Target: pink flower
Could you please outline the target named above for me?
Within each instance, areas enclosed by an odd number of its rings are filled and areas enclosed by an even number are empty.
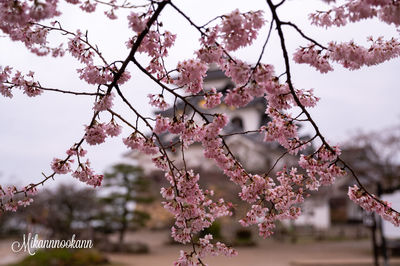
[[[17,192],[17,188],[14,186],[8,186],[5,194],[4,191],[2,191],[3,197],[6,196],[10,198],[14,198],[13,197],[16,193]]]
[[[87,160],[84,164],[80,164],[78,169],[72,173],[72,176],[83,182],[93,186],[94,187],[101,186],[102,181],[103,179],[103,175],[96,175],[90,167],[90,162]]]
[[[104,12],[104,13],[109,19],[114,20],[118,18],[115,14],[115,9],[117,8],[112,8],[109,10]]]
[[[373,211],[380,215],[384,219],[390,222],[399,228],[400,225],[400,215],[392,210],[390,207],[392,205],[388,202],[382,201],[378,201],[375,196],[367,193],[362,189],[358,188],[355,184],[353,187],[349,187],[348,194],[349,198],[357,204],[359,205],[365,210],[370,212]]]
[[[94,3],[89,0],[87,0],[81,4],[80,7],[83,11],[90,13],[94,12],[96,9],[96,7],[97,3]]]
[[[206,92],[204,97],[206,101],[204,105],[207,108],[211,109],[218,106],[221,102],[222,93],[218,92],[218,94],[215,88],[213,88],[208,92]]]
[[[203,62],[208,64],[215,63],[222,63],[223,51],[223,49],[219,46],[206,46],[206,47],[199,49],[196,53],[197,57]]]
[[[18,201],[18,205],[21,206],[25,207],[30,205],[33,201],[33,199],[31,198],[25,198],[27,199],[20,200]]]
[[[160,192],[163,198],[168,199],[166,200],[170,200],[174,199],[175,195],[174,192],[173,187],[171,187],[167,189],[166,189],[162,187]]]
[[[161,156],[153,158],[152,159],[152,160],[156,167],[162,170],[167,171],[168,167],[166,158],[164,157],[166,156]]]
[[[296,90],[296,94],[302,105],[306,107],[315,107],[320,98],[314,96],[313,89],[309,89],[311,90]],[[294,100],[293,99],[293,104],[295,104]]]
[[[149,155],[153,155],[157,154],[159,150],[152,139],[147,139],[139,148],[142,152]]]
[[[18,204],[14,202],[8,202],[4,204],[4,207],[6,211],[9,211],[16,212],[18,208]]]
[[[224,100],[225,102],[228,106],[243,107],[247,105],[254,97],[249,94],[245,88],[236,88],[232,90],[228,90],[228,92]]]
[[[157,115],[156,119],[156,123],[153,132],[157,134],[160,134],[166,131],[169,127],[169,119],[166,117],[162,117],[161,115]]]
[[[315,45],[313,44],[307,47],[303,47],[298,49],[295,53],[293,58],[295,62],[300,64],[305,63],[311,65],[322,73],[326,73],[333,70],[333,69],[328,61],[329,57],[329,55],[325,53],[326,54],[322,53],[321,49],[317,50]]]
[[[87,143],[91,145],[93,145],[100,144],[104,142],[107,136],[106,133],[106,127],[103,123],[99,123],[95,122],[92,126],[86,126],[86,131],[85,138]]]
[[[94,53],[82,40],[84,37],[81,31],[79,30],[78,29],[74,37],[74,38],[69,39],[68,45],[68,49],[67,49],[71,54],[72,56],[76,58],[81,62],[88,65],[92,63],[93,61]]]
[[[274,76],[274,68],[272,65],[266,64],[259,64],[256,68],[254,73],[253,76],[254,79],[257,83],[262,84],[269,82]]]
[[[158,148],[155,144],[153,139],[147,139],[143,137],[138,135],[138,133],[133,133],[127,138],[123,138],[123,143],[127,146],[132,149],[137,149],[146,154],[150,155],[154,155],[158,153]]]
[[[115,137],[121,134],[122,130],[122,127],[120,125],[116,124],[114,120],[112,120],[107,124],[105,126],[105,130],[106,134],[112,137]]]
[[[242,14],[237,9],[230,14],[225,16],[225,18],[222,23],[221,33],[223,34],[222,36],[226,49],[233,51],[238,49],[238,48],[246,46],[252,43],[257,36],[257,31],[263,26],[264,22],[262,15],[262,11],[250,12]]]
[[[145,29],[147,20],[144,14],[140,15],[132,11],[128,17],[129,27],[136,32],[139,33],[143,31]]]
[[[147,53],[151,58],[152,56],[153,60],[158,59],[160,58],[158,57],[163,57],[168,55],[168,48],[169,48],[174,44],[176,37],[177,36],[168,31],[166,31],[162,34],[161,35],[158,31],[150,30],[146,35],[143,40],[138,50],[141,53]]]
[[[237,86],[246,84],[249,80],[251,73],[251,69],[249,65],[242,61],[238,59],[235,59],[235,61],[230,60],[223,66],[223,70],[224,70],[226,75],[232,79],[232,80]]]
[[[71,169],[70,162],[68,161],[63,160],[56,158],[54,158],[51,164],[51,168],[55,173],[60,174],[66,174],[71,171]]]
[[[26,94],[30,97],[34,97],[39,95],[43,92],[40,88],[39,84],[34,80],[34,72],[30,71],[27,75],[24,76],[20,71],[16,71],[14,75],[11,80],[11,82],[13,85],[12,87],[21,89]],[[3,95],[11,98],[12,94],[11,93],[11,87],[2,85],[3,89],[2,95],[3,93]],[[5,69],[3,76],[8,77],[11,72],[10,68],[6,69]]]
[[[158,108],[162,110],[166,110],[169,106],[169,104],[165,102],[163,95],[161,94],[156,95],[152,94],[148,94],[148,98],[150,98],[150,105]]]
[[[7,86],[3,85],[5,84],[0,84],[0,94],[4,96],[5,97],[7,97],[12,98],[13,96],[11,91],[11,87]]]
[[[102,186],[101,185],[103,179],[103,175],[94,175],[89,179],[90,180],[86,183],[94,187]]]
[[[142,146],[145,141],[144,137],[138,136],[138,133],[132,133],[128,138],[124,138],[123,141],[123,143],[127,146],[132,149],[138,149]]]
[[[181,120],[177,120],[175,117],[172,122],[171,120],[169,123],[169,127],[168,129],[170,133],[175,134],[179,134],[184,131],[185,127],[185,123]]]
[[[29,186],[25,186],[23,189],[24,192],[26,196],[33,196],[37,195],[38,191],[36,187],[31,186],[27,187]]]
[[[183,142],[184,148],[186,148],[190,145],[196,141],[200,142],[203,138],[204,134],[203,128],[198,126],[194,121],[194,120],[189,119],[191,120],[187,120],[184,126],[184,129],[180,136],[181,141]]]
[[[177,69],[180,74],[175,82],[176,85],[181,86],[186,86],[186,91],[195,94],[199,93],[203,88],[203,78],[205,77],[207,69],[207,65],[200,61],[191,59],[189,60],[178,63]]]
[[[99,101],[94,104],[93,110],[97,112],[104,111],[111,108],[113,104],[113,98],[115,97],[114,93],[111,93],[111,94],[101,97]]]
[[[113,75],[110,68],[99,67],[90,64],[85,67],[81,69],[78,69],[77,72],[80,73],[80,78],[84,80],[89,84],[94,84],[92,85],[99,84],[107,84],[107,83],[112,81],[113,79]]]

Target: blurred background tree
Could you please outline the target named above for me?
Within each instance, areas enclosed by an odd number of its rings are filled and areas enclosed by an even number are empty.
[[[123,245],[125,236],[128,230],[134,230],[144,226],[146,222],[150,218],[150,214],[146,211],[144,206],[149,203],[153,202],[154,198],[151,188],[151,183],[149,179],[144,177],[142,168],[136,166],[125,164],[117,164],[112,167],[110,171],[105,173],[104,180],[105,196],[101,196],[100,199],[103,205],[99,219],[104,223],[104,230],[108,232],[119,232],[118,242],[121,247]]]
[[[5,232],[11,230],[18,234],[28,232],[37,233],[53,239],[70,239],[73,234],[80,238],[94,239],[94,231],[93,224],[97,217],[97,213],[100,206],[96,196],[95,190],[87,188],[80,188],[77,186],[63,184],[52,190],[48,189],[44,190],[36,196],[34,201],[29,208],[21,209],[14,215],[3,216],[1,223],[1,230]]]

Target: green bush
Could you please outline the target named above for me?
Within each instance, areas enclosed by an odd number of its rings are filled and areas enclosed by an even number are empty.
[[[246,240],[250,240],[252,237],[252,233],[250,230],[242,229],[241,229],[236,232],[236,237],[239,239]]]
[[[251,246],[255,245],[255,243],[252,238],[252,233],[250,230],[246,229],[240,229],[236,231],[234,243],[235,246]]]
[[[221,223],[217,221],[215,221],[210,227],[206,228],[202,231],[199,233],[199,237],[204,237],[204,236],[209,234],[213,235],[213,239],[217,240],[215,241],[223,240],[223,238],[221,232]]]
[[[45,250],[41,250],[37,251],[35,255],[29,256],[25,258],[21,261],[12,265],[17,266],[41,266],[45,265],[52,266],[79,266],[102,265],[108,264],[108,260],[101,254],[95,250],[89,250],[83,249],[79,250],[61,249],[49,249]]]

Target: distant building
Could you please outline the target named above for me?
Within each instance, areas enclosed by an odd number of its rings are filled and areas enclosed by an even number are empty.
[[[347,189],[340,191],[341,182],[334,189],[323,187],[318,191],[312,193],[312,197],[307,198],[303,206],[303,213],[298,220],[294,221],[294,225],[299,226],[312,227],[318,230],[325,230],[330,228],[335,219],[341,220],[362,219],[358,216],[361,212],[349,210],[358,208],[353,204],[348,206],[347,194]],[[249,173],[267,173],[275,162],[286,151],[277,143],[268,143],[263,141],[263,136],[258,133],[228,135],[225,140],[231,150]],[[215,164],[212,160],[206,159],[203,154],[203,149],[200,143],[193,143],[185,152],[186,166],[200,173],[200,185],[216,190],[216,196],[221,196],[239,206],[235,219],[238,220],[245,215],[247,204],[238,198],[239,187],[229,180]],[[223,130],[222,134],[229,134],[237,132],[258,130],[262,125],[266,125],[270,119],[265,113],[267,103],[264,98],[257,98],[242,108],[229,107],[222,103],[214,109],[209,110],[202,106],[206,103],[202,97],[194,97],[189,99],[190,103],[205,112],[214,113],[225,113],[229,118],[230,122]],[[221,92],[234,88],[232,81],[219,69],[211,69],[207,73],[203,86],[206,90],[213,88]],[[167,184],[161,173],[153,164],[150,157],[133,150],[127,156],[136,161],[144,170],[145,174],[153,177],[160,186]],[[173,118],[174,114],[181,115],[185,107],[183,102],[178,102],[175,109],[171,108],[157,113],[165,117]],[[285,165],[289,166],[297,164],[298,157],[286,154],[277,164],[273,170],[280,170]],[[176,134],[164,133],[160,137],[164,144],[169,144],[179,139]],[[168,150],[169,157],[177,163],[182,163],[181,149],[177,149],[173,152]],[[194,111],[186,105],[185,114],[190,117]],[[193,120],[197,121],[202,118],[195,115]],[[161,219],[157,218],[155,222],[160,224]],[[165,214],[154,215],[165,218]]]
[[[267,143],[263,141],[263,136],[257,133],[250,133],[248,134],[233,135],[225,138],[225,140],[235,155],[243,165],[249,172],[256,173],[266,172],[272,166],[275,161],[285,150],[276,143]],[[265,125],[269,121],[269,117],[265,114],[266,106],[266,100],[263,98],[257,98],[241,109],[228,106],[222,103],[217,107],[210,110],[203,107],[205,102],[202,97],[194,97],[188,100],[192,105],[196,106],[206,113],[224,113],[229,117],[230,123],[223,130],[222,134],[228,134],[245,131],[251,131],[259,129],[261,125]],[[202,148],[200,143],[193,143],[185,153],[185,157],[188,168],[204,171],[219,171],[213,161],[204,158]],[[214,88],[221,92],[234,88],[234,84],[227,78],[221,70],[217,69],[212,69],[207,72],[203,87],[207,90]],[[157,170],[151,161],[151,158],[133,151],[128,156],[138,161],[139,165],[143,167],[146,173],[150,173]],[[178,102],[175,110],[172,108],[156,113],[166,117],[173,118],[174,114],[179,115],[183,114],[184,102]],[[171,143],[178,139],[176,135],[168,133],[164,133],[160,137],[165,144]],[[293,164],[293,156],[287,156],[277,164],[275,168],[278,169],[286,164]],[[169,156],[178,163],[181,159],[181,152],[178,148],[175,152],[169,152]],[[194,111],[187,105],[185,114],[190,117]],[[195,115],[193,120],[198,121],[202,118]]]

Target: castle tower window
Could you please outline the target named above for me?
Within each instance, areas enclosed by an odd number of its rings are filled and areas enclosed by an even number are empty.
[[[239,131],[243,131],[243,122],[241,118],[239,117],[235,117],[231,119],[231,123],[233,131],[237,132]]]

